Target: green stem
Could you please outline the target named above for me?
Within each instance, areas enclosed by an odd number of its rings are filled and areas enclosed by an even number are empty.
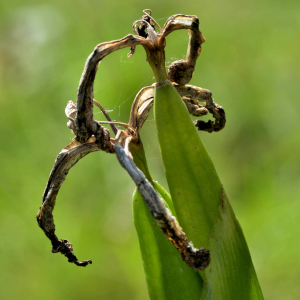
[[[155,76],[155,78],[158,84],[165,83],[167,80],[167,75],[165,65],[165,55],[164,48],[162,47],[156,47],[155,49],[149,48],[151,49],[145,48],[147,55],[147,59],[152,69]]]

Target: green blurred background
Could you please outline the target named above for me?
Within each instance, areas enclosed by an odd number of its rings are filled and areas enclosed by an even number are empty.
[[[36,224],[35,216],[41,203],[41,198],[56,155],[72,138],[64,112],[68,100],[76,101],[76,91],[86,58],[98,43],[118,39],[132,32],[132,23],[141,17],[143,9],[150,8],[161,25],[173,14],[196,14],[200,20],[200,27],[206,38],[191,84],[210,89],[216,102],[226,108],[227,126],[219,133],[200,133],[211,156],[244,231],[261,285],[266,299],[299,299],[300,290],[299,225],[300,198],[299,177],[300,145],[299,132],[300,8],[300,0],[206,1],[95,1],[91,0],[39,1],[1,0],[0,32],[1,36],[0,53],[1,91],[0,108],[1,160],[0,189],[0,289],[2,299],[148,299],[138,242],[132,219],[131,197],[134,186],[129,177],[118,164],[115,156],[99,152],[88,155],[71,170],[58,196],[54,213],[58,237],[70,240],[79,259],[92,259],[94,263],[86,268],[76,267],[59,254],[52,254],[50,243]],[[103,60],[99,68],[95,84],[95,98],[107,109],[114,120],[127,122],[132,101],[139,89],[154,82],[153,75],[146,61],[143,47],[138,47],[136,53],[131,59],[127,58],[128,49],[118,51]],[[152,114],[141,131],[153,177],[167,187],[155,133],[155,124]],[[185,57],[188,35],[186,31],[177,31],[168,37],[166,50],[167,64]],[[96,107],[96,119],[103,118]]]

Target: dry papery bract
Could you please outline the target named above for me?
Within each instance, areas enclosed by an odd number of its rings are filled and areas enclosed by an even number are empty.
[[[55,227],[53,213],[57,194],[69,171],[79,160],[91,152],[102,151],[109,153],[115,153],[121,166],[125,168],[135,183],[151,213],[167,238],[172,242],[185,262],[196,271],[203,270],[209,265],[210,259],[209,250],[202,248],[197,250],[188,239],[176,219],[166,207],[163,201],[143,173],[134,163],[129,148],[129,143],[137,143],[141,141],[139,132],[148,116],[150,110],[153,105],[155,84],[142,88],[138,93],[133,102],[128,124],[113,122],[103,107],[94,99],[93,88],[95,78],[99,64],[104,57],[117,50],[130,47],[129,57],[134,55],[136,45],[142,45],[146,49],[148,61],[152,59],[150,51],[160,51],[164,57],[165,37],[172,32],[179,29],[188,29],[189,41],[186,59],[173,62],[169,67],[167,74],[167,81],[172,83],[182,98],[190,114],[199,117],[211,113],[215,121],[194,121],[195,126],[200,130],[209,132],[218,131],[224,127],[226,122],[224,109],[215,103],[209,90],[186,84],[191,80],[195,67],[197,59],[201,51],[201,44],[206,40],[199,30],[199,21],[196,16],[180,15],[171,16],[167,21],[162,29],[152,17],[150,10],[145,10],[142,19],[134,22],[133,27],[136,35],[128,35],[122,39],[103,43],[97,45],[86,61],[77,92],[77,103],[68,102],[65,112],[69,121],[67,125],[72,131],[75,136],[70,144],[61,150],[56,159],[48,180],[43,196],[43,201],[37,215],[38,224],[52,243],[52,253],[59,252],[66,256],[70,262],[80,266],[85,266],[92,263],[91,259],[79,262],[73,251],[72,244],[66,239],[59,239],[55,234]],[[102,112],[108,121],[98,121],[94,119],[93,110],[94,103]],[[111,139],[109,130],[101,125],[109,123],[116,137]],[[125,130],[118,130],[115,125],[124,126]],[[155,26],[159,27],[160,32],[155,31]]]

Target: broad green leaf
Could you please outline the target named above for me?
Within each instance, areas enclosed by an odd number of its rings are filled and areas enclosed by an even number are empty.
[[[208,248],[210,234],[213,226],[221,199],[222,191],[222,186],[212,162],[204,146],[192,121],[187,109],[178,93],[172,84],[166,84],[155,88],[154,113],[160,147],[161,152],[171,196],[180,224],[190,240],[194,243],[195,247],[199,248],[203,247]]]
[[[196,247],[207,247],[211,253],[211,267],[200,273],[205,283],[201,300],[216,299],[225,300],[264,299],[259,285],[245,239],[239,224],[227,199],[222,192],[222,186],[213,164],[193,124],[186,108],[181,98],[173,86],[169,84],[156,86],[154,104],[154,113],[162,157],[173,203],[181,226]]]
[[[224,191],[222,200],[219,207],[217,217],[211,235],[209,243],[209,247],[211,254],[211,261],[210,265],[205,271],[205,284],[201,300],[212,299],[232,300],[233,299],[249,300],[256,299],[263,299],[263,297],[251,259],[245,238],[226,195]]]

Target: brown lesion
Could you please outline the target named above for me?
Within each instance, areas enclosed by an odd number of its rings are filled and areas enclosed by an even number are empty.
[[[142,145],[139,132],[147,118],[154,101],[154,86],[144,87],[137,95],[133,102],[128,124],[113,122],[103,107],[94,99],[93,86],[99,64],[104,57],[117,50],[130,47],[130,52],[127,56],[133,56],[136,45],[142,45],[146,50],[148,59],[156,73],[156,77],[164,81],[171,81],[179,93],[191,115],[199,117],[211,113],[216,120],[207,122],[199,121],[194,121],[196,128],[209,132],[221,130],[225,125],[225,113],[222,107],[215,103],[209,90],[187,85],[193,74],[197,59],[201,51],[201,44],[206,40],[199,29],[199,21],[196,16],[176,15],[170,17],[162,29],[151,16],[151,10],[145,10],[142,19],[134,22],[135,35],[130,34],[121,39],[97,45],[86,61],[79,85],[76,104],[69,100],[65,113],[69,120],[67,124],[75,136],[71,143],[60,151],[56,159],[48,180],[43,197],[43,201],[36,218],[39,225],[51,242],[53,253],[61,253],[67,257],[68,261],[79,266],[84,266],[93,263],[89,260],[79,261],[74,253],[72,245],[67,239],[58,239],[55,233],[55,226],[53,216],[53,211],[56,201],[57,194],[69,171],[80,159],[92,152],[101,151],[108,153],[116,154],[121,165],[127,170],[139,189],[149,209],[165,235],[174,245],[178,250],[183,260],[196,271],[205,269],[210,262],[209,251],[203,248],[197,249],[190,243],[176,219],[166,207],[151,184],[151,179],[147,180],[145,176],[150,176],[143,167],[144,174],[135,164],[130,149],[141,149]],[[166,42],[165,37],[172,32],[181,29],[187,29],[190,37],[186,60],[175,61],[166,73],[164,62],[164,49]],[[93,110],[93,105],[98,106],[108,121],[98,121],[94,119]],[[116,138],[111,138],[109,130],[101,125],[109,123]],[[115,125],[120,125],[126,128],[122,131],[117,129]],[[159,33],[155,31],[155,26],[159,27]]]
[[[196,272],[200,270],[201,271],[205,270],[209,265],[211,259],[209,250],[204,248],[194,248],[192,244],[188,240],[185,234],[181,236],[177,236],[173,229],[166,228],[162,228],[162,230],[167,239],[172,243],[179,252],[183,261],[185,261],[187,265],[195,270]]]

